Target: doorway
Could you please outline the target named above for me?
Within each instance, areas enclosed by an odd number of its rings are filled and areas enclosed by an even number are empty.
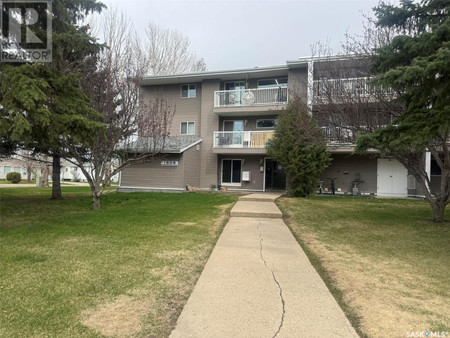
[[[265,158],[265,191],[282,190],[286,190],[286,174],[284,169],[281,164],[278,163],[270,158]]]

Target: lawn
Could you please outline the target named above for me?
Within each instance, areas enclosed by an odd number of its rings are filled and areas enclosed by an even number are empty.
[[[426,202],[418,200],[333,197],[298,198],[279,198],[278,203],[286,218],[288,225],[352,322],[362,336],[373,337],[405,337],[410,331],[419,332],[432,331],[445,332],[450,331],[450,276],[449,272],[450,260],[450,223],[438,224],[430,222],[431,210]],[[448,208],[446,218],[450,216]]]
[[[26,177],[25,179],[21,178],[23,179],[18,183],[16,184],[35,184],[36,182],[35,180],[31,180],[31,182],[27,182]],[[12,182],[8,181],[5,179],[0,179],[0,184],[12,184]]]
[[[49,201],[50,189],[32,188],[4,188],[0,189],[1,199],[0,247],[0,337],[77,336],[167,336],[173,327],[203,268],[226,220],[226,213],[237,198],[231,195],[190,193],[186,194],[144,193],[121,194],[112,192],[102,196],[102,211],[92,212],[89,188],[81,187],[63,187],[64,201]]]

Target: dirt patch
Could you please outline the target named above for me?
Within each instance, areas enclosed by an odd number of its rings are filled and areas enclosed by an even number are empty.
[[[141,329],[141,320],[147,313],[151,305],[151,302],[147,300],[136,299],[128,296],[122,295],[113,302],[101,305],[94,309],[84,311],[82,314],[82,324],[107,337],[131,337],[138,333]]]
[[[185,226],[194,226],[198,224],[195,222],[173,222],[168,225],[172,226],[176,226],[178,225]]]

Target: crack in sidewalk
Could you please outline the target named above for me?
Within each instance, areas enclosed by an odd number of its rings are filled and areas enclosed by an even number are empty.
[[[282,328],[284,322],[285,312],[285,302],[283,296],[283,292],[280,284],[276,277],[276,276],[273,270],[268,265],[263,255],[263,244],[262,232],[260,228],[261,223],[258,223],[258,224],[257,228],[259,232],[260,246],[260,256],[266,267],[271,273],[273,279],[277,285],[282,305],[282,310],[281,321],[277,331],[276,332],[272,337],[273,338],[274,338],[278,335]]]

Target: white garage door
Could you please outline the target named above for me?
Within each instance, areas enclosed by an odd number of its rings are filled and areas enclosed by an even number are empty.
[[[407,169],[398,161],[394,159],[378,159],[377,164],[377,195],[380,196],[403,197],[407,197]]]

